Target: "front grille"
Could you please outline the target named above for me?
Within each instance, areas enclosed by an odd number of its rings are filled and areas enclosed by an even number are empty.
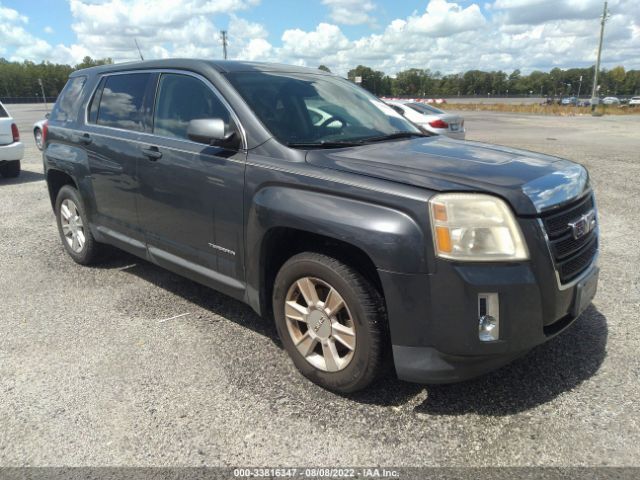
[[[589,267],[598,251],[598,238],[596,229],[577,239],[574,238],[570,223],[577,221],[584,215],[594,209],[595,205],[593,195],[589,196],[556,212],[544,215],[541,219],[549,240],[549,245],[555,267],[558,273],[561,283],[566,283],[577,277]]]

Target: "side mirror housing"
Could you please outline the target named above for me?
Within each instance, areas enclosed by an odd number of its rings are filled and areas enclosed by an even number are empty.
[[[217,118],[212,118],[210,119],[194,119],[189,122],[187,130],[187,136],[192,141],[209,145],[223,145],[230,141],[235,136],[235,132],[232,131],[228,132],[224,120]]]

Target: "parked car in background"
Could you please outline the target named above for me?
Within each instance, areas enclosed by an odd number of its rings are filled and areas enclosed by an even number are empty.
[[[633,96],[629,101],[629,106],[640,106],[640,96]]]
[[[421,129],[426,132],[444,135],[453,138],[463,140],[465,139],[466,131],[464,125],[464,119],[461,115],[447,113],[442,110],[431,105],[409,100],[386,100],[387,104]]]
[[[601,103],[605,105],[618,105],[621,103],[619,99],[616,97],[615,97],[609,96],[611,97],[607,97],[603,98]]]
[[[283,345],[295,365],[309,379],[326,388],[345,393],[362,389],[383,371],[385,361],[393,359],[399,379],[430,383],[461,381],[502,366],[567,329],[589,306],[597,288],[599,238],[596,205],[586,168],[567,160],[527,151],[429,135],[367,91],[344,79],[315,69],[248,62],[169,59],[110,65],[74,71],[51,112],[43,152],[44,172],[61,242],[70,257],[83,266],[96,262],[106,242],[248,304],[268,321],[273,320]],[[253,352],[240,351],[238,361]],[[69,270],[59,272],[62,284]]]
[[[19,131],[17,125],[4,105],[0,102],[0,174],[4,177],[15,177],[19,176],[21,167],[21,162],[24,152],[24,147],[20,140]]]
[[[45,138],[49,114],[47,113],[44,119],[38,121],[34,123],[33,128],[34,140],[36,145],[39,150],[43,150],[43,139]]]
[[[576,105],[578,104],[578,100],[576,97],[572,96],[573,97],[566,97],[561,100],[561,105]]]

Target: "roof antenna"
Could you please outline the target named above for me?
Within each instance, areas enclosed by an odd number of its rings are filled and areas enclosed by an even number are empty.
[[[141,60],[144,61],[144,58],[142,54],[136,38],[134,36],[134,41],[136,46]]]

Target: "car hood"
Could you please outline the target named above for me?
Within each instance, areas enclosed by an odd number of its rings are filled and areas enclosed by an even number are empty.
[[[306,158],[307,162],[316,166],[360,174],[439,191],[461,190],[493,193],[507,199],[519,215],[534,215],[559,207],[583,195],[589,187],[588,174],[582,166],[564,159],[522,150],[470,141],[459,141],[440,136],[406,140],[382,142],[339,150],[310,150]]]

